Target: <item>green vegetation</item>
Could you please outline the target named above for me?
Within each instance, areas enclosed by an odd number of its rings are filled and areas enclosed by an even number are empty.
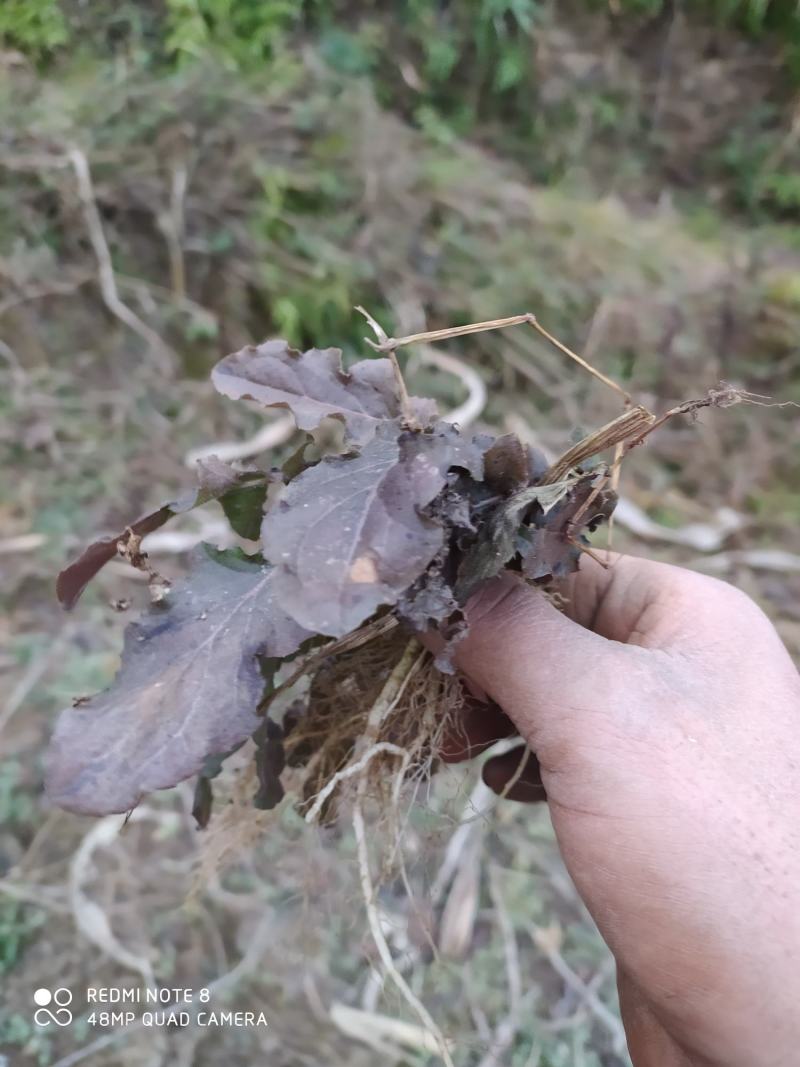
[[[0,8],[0,41],[18,49],[35,58],[39,58],[59,47],[69,44],[70,36],[67,21],[58,0],[6,0]]]
[[[20,958],[26,944],[45,921],[44,913],[13,901],[2,899],[0,903],[0,977],[8,973]]]
[[[454,137],[473,136],[518,159],[537,180],[553,181],[584,172],[622,180],[615,157],[635,140],[642,166],[685,189],[684,169],[690,165],[693,184],[712,188],[714,197],[756,217],[796,218],[800,212],[797,137],[784,135],[784,118],[800,76],[800,10],[794,0],[697,0],[681,12],[665,0],[574,0],[565,7],[550,0],[478,0],[441,4],[418,0],[392,7],[365,0],[181,0],[84,4],[74,0],[8,0],[0,9],[0,38],[46,70],[66,68],[80,54],[82,63],[109,54],[158,78],[195,63],[213,63],[232,73],[268,76],[271,82],[289,83],[309,45],[339,75],[367,80],[376,99],[445,144]],[[679,155],[662,125],[671,78],[681,76],[699,78],[697,91],[717,96],[720,113],[688,160]],[[733,78],[753,76],[753,98],[726,119],[729,84],[704,80],[714,66],[730,64]],[[614,49],[613,41],[623,44],[622,55],[586,64],[594,49]],[[736,60],[756,57],[756,48],[775,72],[764,87],[762,66]],[[576,32],[573,40],[551,33],[563,24]],[[697,40],[684,47],[685,27]]]

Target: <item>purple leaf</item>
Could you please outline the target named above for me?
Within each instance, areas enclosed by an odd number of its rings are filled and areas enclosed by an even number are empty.
[[[305,627],[330,636],[343,636],[367,618],[382,604],[392,604],[422,573],[443,545],[443,527],[421,512],[441,491],[457,451],[454,446],[455,434],[449,426],[431,434],[398,433],[396,424],[385,425],[358,456],[328,458],[293,479],[279,503],[265,517],[262,533],[265,556],[279,568],[274,587],[281,607]]]
[[[99,815],[130,810],[150,791],[170,787],[202,770],[208,756],[229,752],[254,732],[261,722],[255,710],[265,686],[256,656],[283,657],[292,654],[310,634],[278,608],[273,590],[276,570],[231,553],[218,553],[214,559],[203,549],[195,553],[193,575],[169,594],[168,607],[153,607],[126,631],[121,668],[111,688],[82,704],[62,711],[48,752],[46,785],[49,796],[59,806],[79,813]]]
[[[212,371],[212,382],[220,393],[233,399],[251,399],[267,407],[282,407],[290,409],[300,430],[313,431],[327,417],[340,418],[345,425],[345,441],[359,447],[370,440],[381,423],[397,418],[401,413],[391,362],[386,358],[364,360],[355,364],[348,373],[342,370],[340,350],[334,348],[309,350],[301,353],[293,349],[284,340],[270,340],[258,346],[249,346],[222,359]],[[423,426],[429,425],[435,417],[434,401],[412,398],[414,414]]]
[[[220,500],[233,527],[238,532],[245,529],[240,491],[252,490],[256,497],[247,497],[248,502],[258,501],[258,490],[275,477],[274,473],[255,470],[236,470],[213,455],[197,464],[198,489],[186,491],[182,496],[135,520],[117,534],[95,540],[76,559],[59,573],[56,584],[57,597],[64,608],[70,608],[74,606],[88,583],[101,569],[117,555],[117,544],[126,538],[129,529],[136,537],[143,537],[159,528],[175,515],[182,514],[213,500]]]
[[[58,599],[63,607],[68,608],[73,607],[92,578],[109,562],[117,556],[117,545],[120,540],[125,538],[129,529],[137,537],[143,537],[160,527],[178,512],[179,500],[162,506],[154,512],[142,516],[116,535],[98,539],[90,544],[80,555],[58,574],[56,585],[56,591]]]

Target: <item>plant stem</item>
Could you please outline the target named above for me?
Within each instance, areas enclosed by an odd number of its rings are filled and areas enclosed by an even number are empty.
[[[548,468],[541,480],[541,484],[549,484],[563,480],[568,472],[583,461],[611,447],[631,439],[637,444],[656,424],[656,417],[645,407],[638,405],[629,409],[602,427],[586,436],[570,448]]]
[[[368,344],[377,351],[392,355],[397,348],[418,342],[433,342],[525,324],[530,325],[549,342],[595,377],[622,397],[626,404],[630,402],[630,395],[610,378],[595,368],[584,359],[561,342],[541,325],[533,312],[433,331],[428,331],[405,336],[400,338],[389,338],[373,319],[361,307],[357,308],[365,317],[378,337],[377,343],[366,338]]]
[[[372,342],[369,338],[365,338],[366,342],[377,351],[385,352],[391,363],[404,423],[408,428],[418,430],[420,427],[415,416],[405,381],[395,351],[398,345],[388,338],[385,332],[378,322],[361,306],[357,306],[355,310],[362,314],[378,338],[378,343]]]

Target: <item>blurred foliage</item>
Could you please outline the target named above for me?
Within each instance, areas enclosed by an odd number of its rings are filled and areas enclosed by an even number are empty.
[[[702,196],[703,213],[636,212],[612,191],[571,186],[531,187],[516,168],[455,138],[444,144],[439,129],[416,130],[377,105],[368,82],[317,65],[276,57],[274,67],[236,76],[214,64],[189,63],[154,78],[151,70],[97,62],[36,82],[36,93],[22,76],[5,112],[8,152],[23,159],[0,195],[0,255],[20,291],[76,286],[72,314],[64,318],[50,301],[24,301],[7,317],[11,347],[42,352],[42,384],[58,402],[45,427],[18,432],[9,434],[9,469],[23,461],[46,479],[52,457],[47,441],[74,465],[74,483],[56,479],[36,510],[32,526],[53,544],[72,530],[76,515],[118,500],[126,453],[141,446],[140,420],[147,419],[162,444],[173,433],[186,449],[195,443],[175,397],[136,375],[127,385],[126,404],[108,429],[104,394],[81,389],[81,372],[109,345],[126,344],[116,331],[93,337],[98,311],[96,293],[84,284],[96,269],[76,202],[72,170],[25,165],[31,135],[87,146],[99,207],[125,299],[166,338],[200,396],[207,371],[219,353],[274,333],[300,345],[339,342],[349,359],[364,353],[364,325],[351,309],[364,303],[392,333],[424,316],[433,327],[533,309],[569,343],[581,346],[599,309],[612,312],[601,343],[605,368],[619,379],[666,397],[692,394],[703,383],[739,374],[755,391],[792,397],[792,365],[800,321],[794,226],[741,229]],[[167,240],[174,177],[186,173],[184,258],[189,295],[175,296]],[[459,347],[515,391],[501,340],[489,336]],[[529,407],[549,410],[562,364],[552,358],[542,387],[527,390]],[[526,367],[547,357],[519,333],[509,341]],[[490,416],[502,419],[509,395],[491,392]],[[10,425],[22,410],[8,391],[0,403]],[[689,463],[679,471],[688,490],[703,474]],[[651,177],[644,172],[626,188],[644,198]],[[46,376],[48,360],[60,366],[66,352],[77,367]],[[77,412],[88,413],[80,439],[72,437]],[[94,452],[105,447],[110,461],[98,469]],[[795,462],[789,447],[780,463]]]
[[[199,58],[213,56],[234,69],[246,69],[267,61],[282,46],[286,34],[295,23],[298,6],[290,0],[166,0],[165,50],[179,62]]]
[[[19,49],[23,52],[37,58],[61,45],[65,45],[69,40],[69,33],[66,18],[57,0],[3,0],[0,10],[0,40]]]
[[[26,942],[46,921],[44,912],[3,897],[0,901],[0,976],[8,973],[20,957]]]
[[[0,766],[0,823],[6,827],[25,825],[30,822],[34,814],[35,806],[31,797],[19,786],[22,776],[20,768],[12,761],[1,761]]]
[[[386,62],[405,54],[419,63],[418,73],[435,97],[452,102],[468,79],[477,105],[481,106],[530,80],[529,53],[540,21],[553,15],[549,0],[459,0],[434,4],[426,0],[412,0],[394,10],[373,0],[171,0],[87,5],[80,0],[5,0],[0,12],[0,36],[36,58],[59,45],[73,44],[89,30],[96,42],[139,35],[151,42],[155,61],[214,55],[240,70],[260,66],[292,33],[321,36],[323,54],[337,67],[353,74],[387,74]],[[795,0],[696,0],[690,6],[690,16],[754,36],[775,35],[795,59],[800,43],[800,12]],[[674,0],[581,0],[575,5],[617,21],[672,18],[676,9]]]
[[[422,0],[392,6],[366,0],[180,0],[85,4],[80,0],[6,0],[0,7],[0,38],[43,67],[110,54],[165,77],[176,67],[213,62],[245,75],[269,73],[273,80],[286,81],[309,45],[337,74],[368,80],[375,97],[445,145],[460,136],[474,136],[521,161],[536,180],[551,182],[586,170],[601,176],[637,165],[628,150],[635,139],[640,165],[685,188],[687,165],[695,187],[700,181],[739,210],[780,219],[800,217],[799,152],[793,136],[786,144],[784,116],[800,78],[800,9],[794,0],[699,0],[680,9],[673,0],[570,0],[462,0],[435,4]],[[692,76],[709,65],[735,58],[748,43],[761,50],[776,74],[763,94],[755,83],[752,104],[728,123],[721,108],[719,121],[689,159],[675,158],[670,135],[659,128],[666,67],[684,63]],[[677,20],[688,20],[706,44],[673,57],[672,29]],[[610,65],[608,55],[587,66],[589,55],[608,51],[611,40],[623,51]],[[619,65],[634,66],[640,59],[643,73],[633,80]],[[725,86],[708,85],[698,90],[726,95]]]

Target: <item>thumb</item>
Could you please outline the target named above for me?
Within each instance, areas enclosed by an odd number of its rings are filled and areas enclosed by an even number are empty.
[[[531,588],[514,575],[506,574],[490,583],[470,600],[466,607],[468,634],[455,648],[455,664],[468,678],[500,705],[547,768],[579,732],[584,739],[592,721],[607,720],[622,702],[629,703],[637,691],[653,688],[647,649],[627,646],[589,631],[559,612],[541,591]]]

